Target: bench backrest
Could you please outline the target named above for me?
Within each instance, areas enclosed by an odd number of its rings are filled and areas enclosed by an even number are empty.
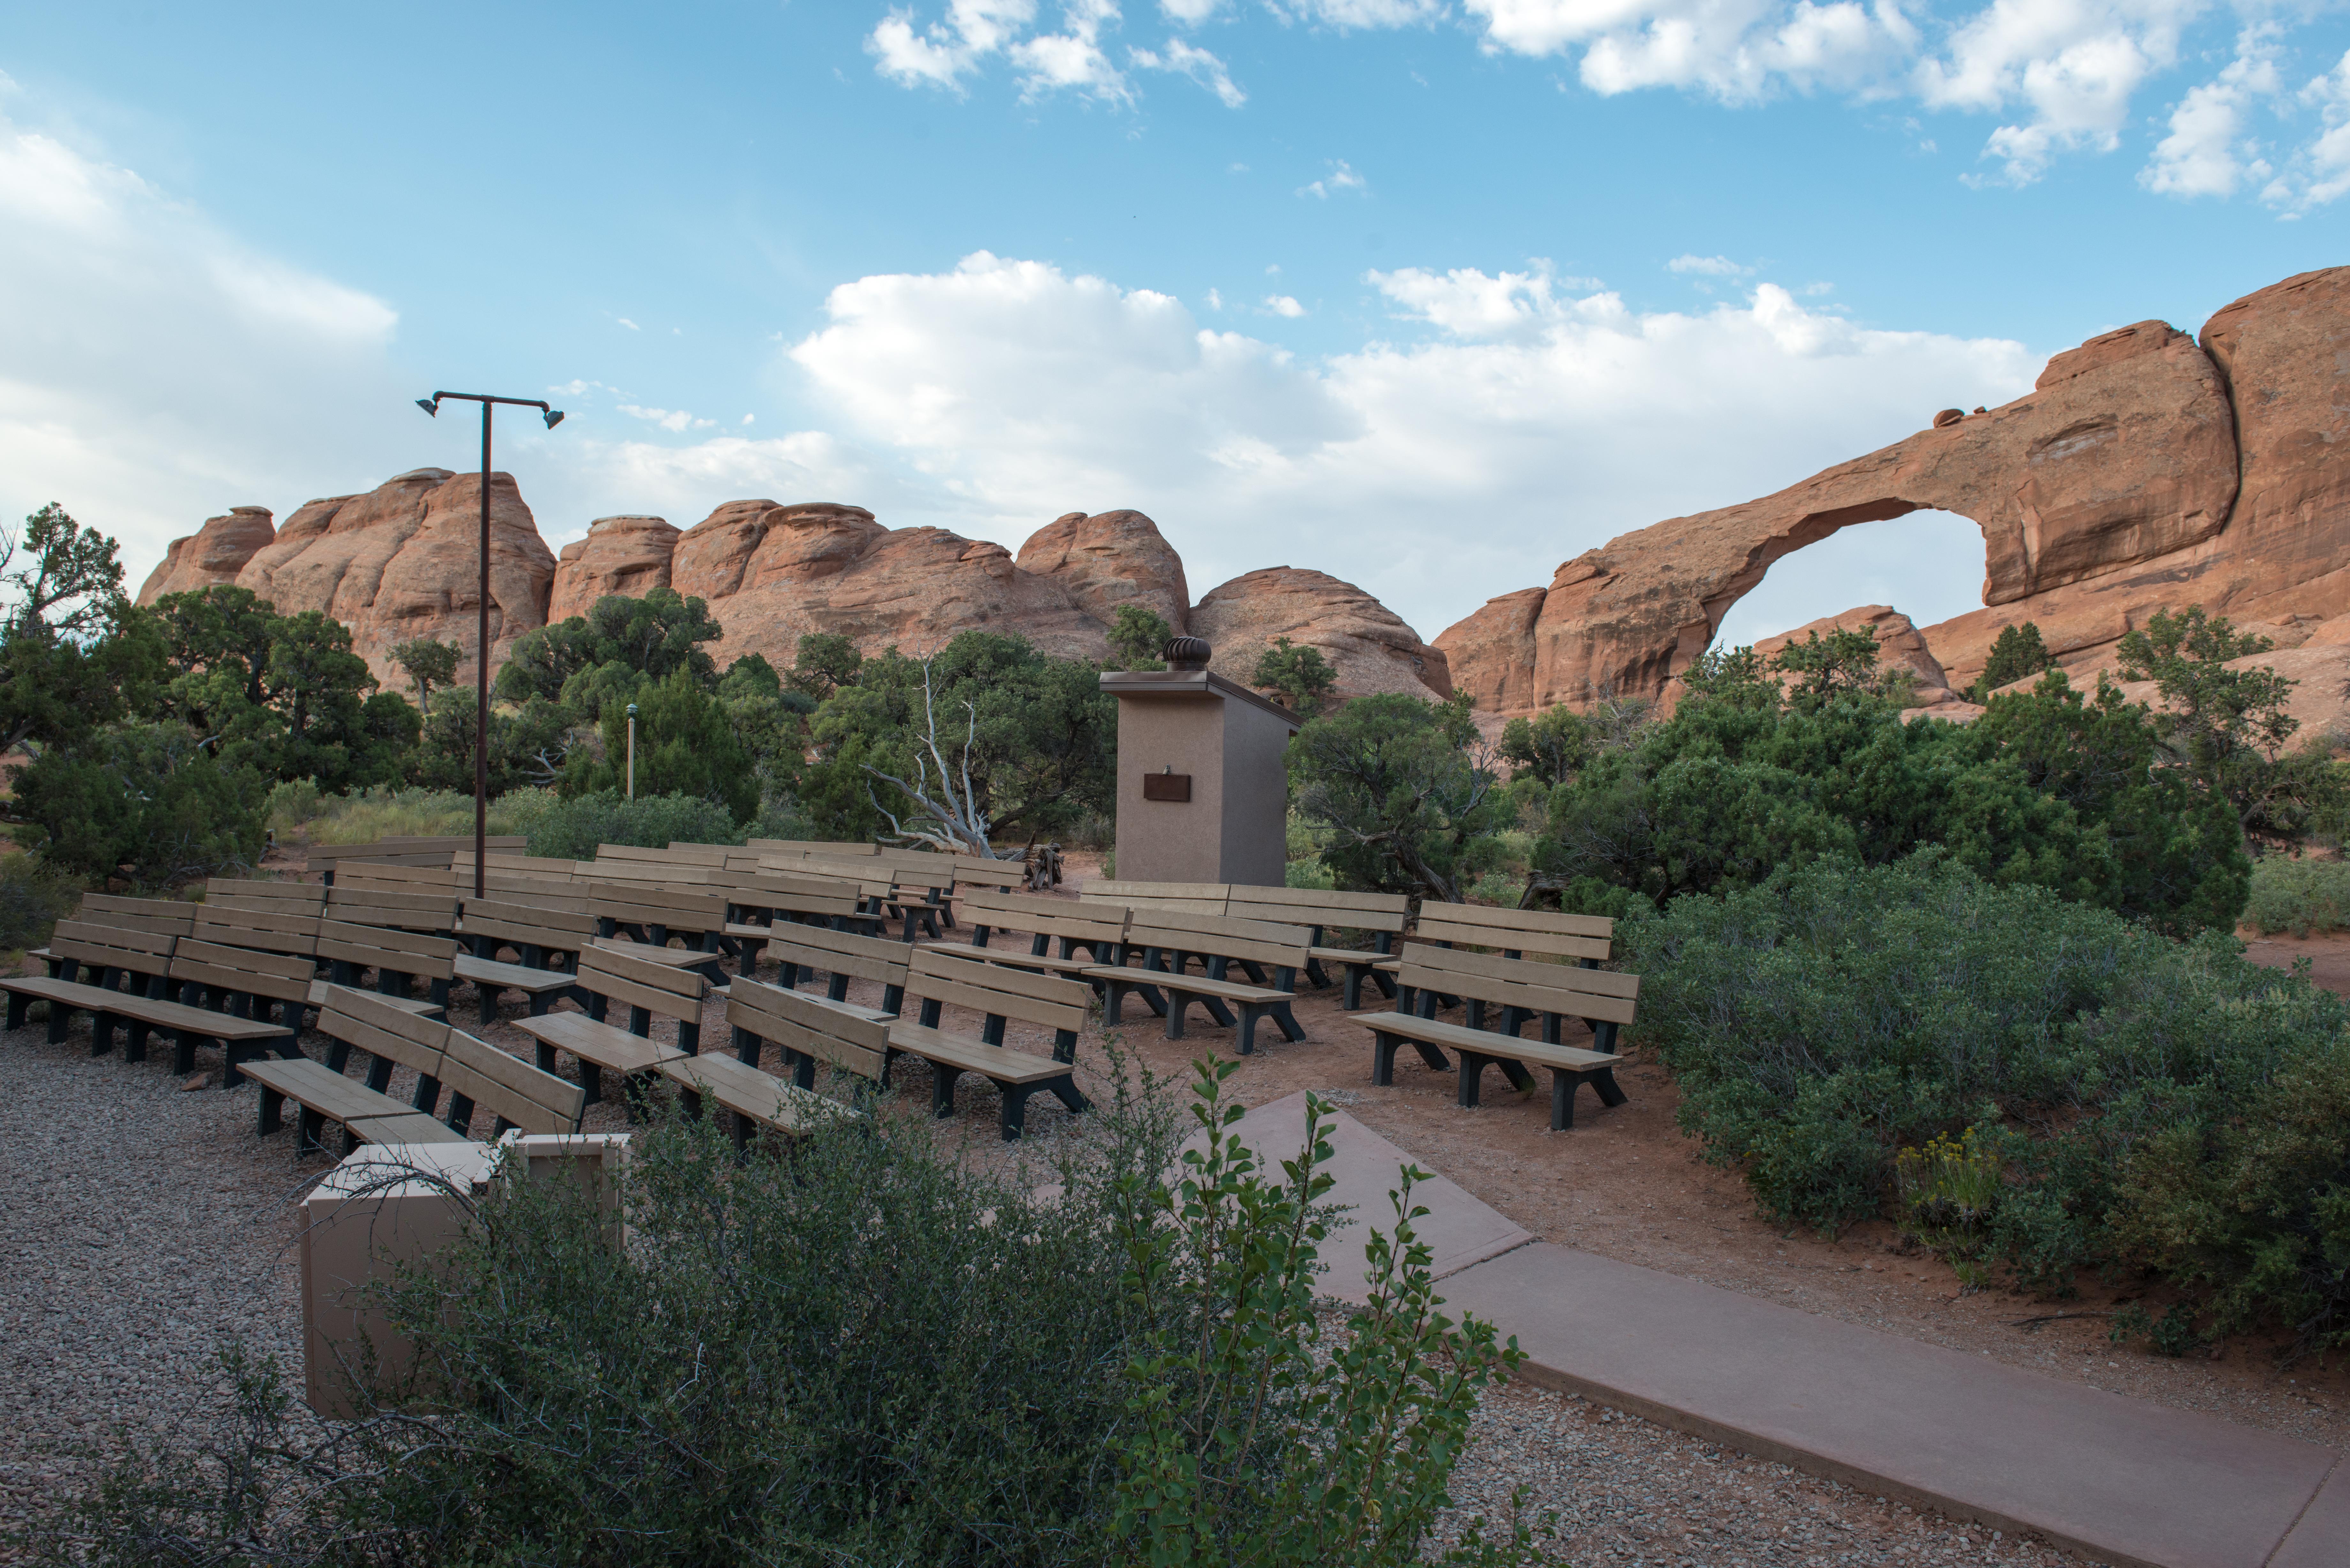
[[[966,1008],[990,1019],[989,1038],[1000,1044],[1000,1019],[1015,1019],[1074,1035],[1084,1028],[1092,992],[1082,982],[954,956],[937,948],[916,948],[910,957],[906,983],[910,1007],[913,997],[922,999],[924,1022],[933,1022],[938,1003]]]
[[[348,924],[379,926],[435,932],[452,930],[458,908],[454,890],[422,892],[390,891],[375,886],[348,886],[341,880],[327,891],[326,918]]]
[[[232,992],[247,993],[286,1002],[306,1002],[316,965],[307,953],[296,955],[220,944],[202,940],[203,927],[199,924],[198,936],[178,941],[167,970],[168,979],[217,987]]]
[[[205,943],[307,957],[315,953],[319,916],[317,912],[279,914],[233,908],[216,909],[198,905],[192,925],[190,937]]]
[[[453,981],[458,945],[454,938],[382,927],[345,922],[330,917],[319,923],[317,950],[317,958],[389,971],[425,981]]]
[[[594,932],[595,921],[586,909],[584,898],[576,911],[494,898],[481,901],[467,900],[463,913],[465,937],[486,936],[497,941],[570,952],[579,950]]]
[[[858,1018],[799,994],[764,982],[738,978],[729,987],[727,1019],[731,1026],[864,1077],[879,1078],[884,1065],[889,1023]]]
[[[777,872],[745,872],[730,869],[720,885],[730,903],[743,907],[834,918],[858,914],[861,897],[855,885],[835,879]]]
[[[671,859],[709,866],[723,867],[730,857],[736,852],[737,846],[684,841],[671,841],[663,853]]]
[[[581,950],[577,983],[579,988],[634,1008],[642,1008],[697,1025],[709,983],[702,972],[636,958],[610,948],[592,946]]]
[[[1405,928],[1409,900],[1405,895],[1302,889],[1232,884],[1224,911],[1229,917],[1399,934]]]
[[[101,969],[119,969],[147,975],[164,975],[178,936],[165,931],[108,923],[65,919],[56,925],[47,948],[52,957]]]
[[[1639,976],[1536,960],[1508,958],[1412,941],[1405,946],[1398,976],[1399,985],[1414,990],[1476,998],[1510,1006],[1619,1024],[1633,1021],[1639,987]]]
[[[111,895],[85,894],[72,917],[77,921],[130,930],[172,936],[187,935],[192,929],[198,906],[180,900],[142,898]]]
[[[658,861],[631,858],[600,859],[580,863],[591,882],[650,888],[702,886],[723,876],[723,867],[671,860]]]
[[[884,938],[858,935],[800,923],[776,922],[766,943],[771,953],[782,961],[897,987],[906,983],[911,949],[903,941]]]
[[[1423,902],[1413,936],[1422,942],[1442,941],[1547,956],[1604,961],[1611,957],[1613,920],[1603,917],[1562,914],[1550,911],[1506,909],[1488,906]]]
[[[1093,880],[1078,889],[1081,901],[1120,904],[1137,911],[1152,910],[1203,916],[1222,916],[1229,898],[1230,887],[1226,884],[1192,884]]]
[[[358,1049],[372,1056],[408,1067],[422,1077],[440,1078],[449,1025],[395,1006],[363,991],[331,984],[324,992],[317,1024],[320,1033],[345,1047]],[[343,1069],[345,1051],[331,1051],[328,1065],[337,1071]]]
[[[484,1112],[532,1134],[571,1133],[578,1132],[586,1104],[584,1086],[544,1071],[453,1026],[448,1030],[439,1078],[444,1089],[471,1102],[476,1113]]]
[[[600,882],[591,885],[588,909],[593,916],[631,925],[662,925],[674,933],[719,931],[724,926],[727,898],[722,888],[660,887]]]
[[[746,841],[743,849],[773,856],[803,855],[814,854],[831,857],[859,857],[875,855],[879,846],[874,843],[857,841],[796,841],[754,838]]]
[[[363,863],[338,870],[335,889],[367,889],[402,894],[445,893],[453,896],[460,884],[459,873],[445,866],[416,866]],[[470,885],[470,873],[463,879]]]
[[[216,907],[232,906],[290,913],[317,913],[328,890],[320,884],[286,881],[213,877],[206,880],[204,902]]]
[[[858,898],[888,897],[895,891],[896,883],[890,868],[872,859],[826,860],[788,857],[762,859],[758,864],[759,875],[777,875],[826,881],[850,891]]]
[[[951,857],[958,885],[979,890],[1002,892],[1026,885],[1027,863],[1024,857],[991,857],[958,852]]]
[[[976,892],[962,897],[960,916],[967,925],[1004,928],[1048,936],[1114,943],[1125,940],[1129,911],[1125,905],[1087,903],[1034,895]]]
[[[1169,949],[1295,970],[1305,967],[1308,960],[1310,932],[1306,927],[1160,910],[1134,909],[1126,936],[1129,947]]]

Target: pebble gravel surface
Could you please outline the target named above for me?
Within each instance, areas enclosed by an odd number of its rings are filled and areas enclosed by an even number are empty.
[[[290,1134],[256,1139],[252,1090],[219,1091],[217,1054],[201,1054],[195,1087],[183,1087],[163,1064],[89,1056],[85,1024],[51,1045],[38,1025],[0,1037],[0,1536],[25,1524],[92,1470],[76,1450],[105,1443],[123,1423],[161,1435],[218,1397],[217,1347],[234,1337],[298,1374],[298,1269],[293,1245],[299,1193],[328,1162],[291,1158]],[[1533,1510],[1558,1511],[1562,1560],[1579,1564],[1701,1564],[1708,1568],[1804,1568],[1827,1563],[2051,1565],[2080,1562],[2049,1547],[1910,1510],[1570,1397],[1516,1383],[1490,1395],[1456,1480],[1453,1529],[1471,1515],[1503,1516],[1514,1486],[1531,1487]],[[450,1012],[467,1017],[472,998],[462,987]]]

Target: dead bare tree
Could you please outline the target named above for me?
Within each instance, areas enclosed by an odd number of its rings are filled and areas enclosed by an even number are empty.
[[[970,774],[970,756],[975,741],[976,706],[966,701],[967,732],[962,753],[960,790],[940,744],[932,690],[932,659],[924,659],[924,732],[916,749],[917,780],[912,784],[868,763],[860,764],[872,778],[890,783],[902,795],[909,807],[903,819],[880,803],[868,779],[868,797],[901,843],[921,843],[940,851],[998,858],[989,838],[991,823],[974,791]],[[934,795],[929,774],[934,764],[937,775]]]

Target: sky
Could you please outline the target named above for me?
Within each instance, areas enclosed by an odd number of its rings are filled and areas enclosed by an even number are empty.
[[[1263,566],[1313,566],[1368,588],[1427,636],[1623,531],[1765,493],[1923,428],[1937,409],[1995,404],[2026,391],[2048,356],[2110,327],[2157,317],[2191,331],[2228,301],[2294,273],[2350,261],[2350,23],[2342,7],[2154,0],[801,0],[736,5],[48,5],[0,7],[0,519],[53,502],[120,538],[133,583],[209,514],[367,489],[408,468],[478,465],[478,421],[412,406],[435,389],[553,399],[567,422],[501,421],[497,451],[556,548],[601,515],[653,513],[686,528],[727,499],[832,500],[1010,545],[1064,512],[1147,511],[1182,555],[1193,594]],[[1891,603],[1924,624],[1979,604],[1982,542],[1965,519],[1925,513],[1844,533],[1782,562],[1721,628],[1740,642],[1863,603]]]

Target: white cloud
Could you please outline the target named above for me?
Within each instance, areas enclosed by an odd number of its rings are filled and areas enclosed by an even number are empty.
[[[1213,54],[1176,38],[1169,41],[1163,53],[1135,47],[1128,54],[1137,68],[1165,70],[1183,74],[1217,97],[1229,109],[1239,109],[1246,100],[1246,94],[1232,82],[1225,64]]]
[[[1252,337],[1205,327],[1170,296],[980,253],[946,274],[872,275],[834,289],[827,325],[789,351],[840,447],[870,452],[908,499],[886,522],[933,522],[1012,545],[1064,511],[1137,506],[1153,514],[1184,555],[1196,594],[1245,570],[1292,560],[1359,582],[1430,635],[1497,593],[1544,582],[1558,561],[1634,526],[1765,493],[1920,428],[1938,407],[2000,402],[2028,389],[2039,362],[2016,343],[1871,328],[1812,310],[1773,285],[1701,313],[1636,313],[1611,293],[1573,296],[1544,272],[1400,269],[1368,280],[1409,324],[1409,337],[1308,363]]]
[[[755,414],[746,412],[740,421],[743,426],[747,427],[755,422]]]
[[[1196,26],[1214,16],[1222,7],[1222,0],[1160,0],[1160,9],[1171,21],[1182,26]]]
[[[2309,82],[2297,96],[2301,103],[2319,109],[2324,129],[2311,142],[2295,151],[2287,167],[2262,192],[2263,199],[2293,217],[2334,201],[2350,191],[2350,53],[2346,53],[2333,70]]]
[[[916,32],[912,12],[893,9],[869,36],[867,46],[882,75],[905,86],[929,85],[956,90],[961,78],[976,68],[979,59],[1003,48],[1035,19],[1035,0],[951,0],[946,21]]]
[[[1342,30],[1399,27],[1435,20],[1443,14],[1440,0],[1269,0],[1272,8],[1287,18],[1319,23]]]
[[[1295,297],[1286,296],[1267,296],[1263,303],[1265,308],[1273,314],[1286,318],[1298,318],[1306,315],[1306,310]]]
[[[172,539],[234,504],[267,504],[282,519],[294,504],[412,467],[446,445],[442,431],[407,405],[433,388],[396,378],[387,359],[399,316],[390,303],[253,250],[184,202],[96,152],[0,117],[0,296],[16,305],[0,312],[0,519],[13,521],[50,500],[120,539],[134,588]]]
[[[1309,195],[1326,201],[1334,193],[1347,192],[1367,192],[1367,181],[1351,167],[1345,160],[1331,161],[1332,172],[1295,192],[1298,196]]]
[[[1678,275],[1694,275],[1711,277],[1732,278],[1751,275],[1755,269],[1734,262],[1723,255],[1701,256],[1691,254],[1685,254],[1666,263],[1668,270]]]
[[[713,419],[698,418],[686,410],[673,410],[623,403],[617,406],[619,412],[653,424],[672,432],[682,432],[691,429],[712,428],[717,423]]]
[[[1023,96],[1033,99],[1053,89],[1069,89],[1109,102],[1130,102],[1134,95],[1126,78],[1110,61],[1098,42],[1102,28],[1121,19],[1116,0],[1066,0],[1063,9],[1064,33],[1039,35],[1010,45],[1006,53],[1023,70]]]
[[[1219,290],[1211,286],[1207,292],[1206,302],[1210,309],[1221,312],[1223,307],[1223,303]]]
[[[638,324],[627,317],[616,317],[617,324],[631,331],[641,331]]]
[[[2156,192],[2183,196],[2231,196],[2244,181],[2263,181],[2272,171],[2258,155],[2259,144],[2247,134],[2246,118],[2258,99],[2275,96],[2279,89],[2275,39],[2280,30],[2272,23],[2246,29],[2239,39],[2237,57],[2210,82],[2191,88],[2170,113],[2168,134],[2157,146],[2151,160],[2139,174],[2140,182]]]

